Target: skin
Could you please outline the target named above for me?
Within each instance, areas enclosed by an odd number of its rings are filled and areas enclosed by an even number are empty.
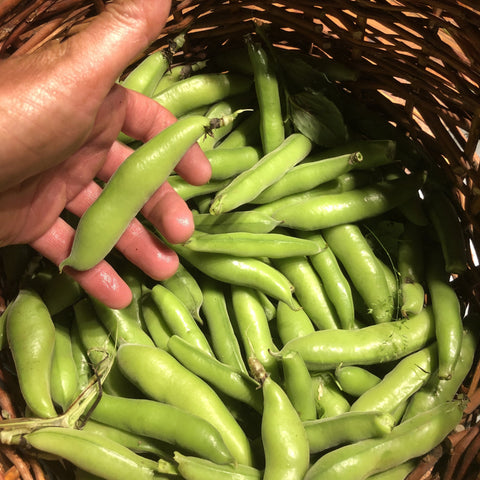
[[[0,147],[2,178],[0,182],[0,197],[3,208],[0,214],[0,245],[26,243],[56,264],[67,258],[75,232],[59,215],[66,208],[79,216],[99,194],[99,187],[93,182],[94,176],[106,181],[132,150],[116,141],[119,131],[145,142],[176,119],[170,113],[146,97],[115,84],[122,71],[158,36],[165,24],[170,8],[170,1],[157,2],[121,0],[112,3],[83,30],[62,43],[53,43],[29,55],[8,58],[0,62],[0,76],[2,87],[0,94],[0,131],[4,140]],[[176,271],[178,260],[176,254],[146,232],[139,223],[134,223],[117,247],[153,278],[165,279]],[[187,206],[166,183],[150,199],[142,212],[171,243],[186,241],[194,230],[192,216]],[[127,285],[106,262],[102,261],[97,267],[81,273],[66,269],[89,292],[112,307],[120,308],[130,304],[131,293]],[[176,171],[194,184],[201,184],[209,180],[210,166],[199,148],[191,151],[182,160]],[[138,250],[139,242],[146,246]]]

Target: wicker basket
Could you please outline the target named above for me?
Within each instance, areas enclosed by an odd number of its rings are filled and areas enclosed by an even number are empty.
[[[167,46],[168,39],[188,29],[184,48],[173,60],[178,63],[210,58],[221,51],[233,48],[243,43],[244,34],[252,32],[257,22],[268,25],[269,36],[275,44],[313,55],[341,60],[359,73],[358,80],[343,85],[366,105],[386,117],[409,137],[430,169],[436,169],[451,192],[473,252],[480,251],[480,185],[479,158],[476,153],[480,132],[480,9],[477,1],[420,0],[327,0],[320,2],[302,0],[275,2],[264,0],[186,0],[173,2],[172,13],[162,34],[146,53]],[[33,51],[49,41],[60,41],[83,27],[104,8],[102,0],[4,0],[0,5],[0,56],[19,55]],[[480,479],[480,426],[478,419],[480,400],[480,362],[477,363],[462,388],[471,400],[463,419],[464,430],[451,435],[444,443],[425,457],[408,479]],[[474,310],[480,309],[480,273],[476,255],[471,255],[468,273],[455,280],[458,293]],[[13,452],[0,450],[6,469],[13,463]],[[1,408],[8,411],[8,388],[0,397]],[[38,467],[28,459],[34,469]]]

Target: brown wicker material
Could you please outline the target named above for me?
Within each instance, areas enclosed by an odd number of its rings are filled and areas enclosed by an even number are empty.
[[[244,35],[253,31],[257,22],[268,25],[268,34],[275,44],[313,55],[337,59],[359,71],[359,79],[344,86],[368,106],[382,113],[399,127],[422,149],[429,167],[439,169],[456,202],[466,235],[475,250],[480,252],[480,185],[479,158],[476,153],[480,132],[480,5],[477,0],[326,0],[322,1],[290,0],[275,2],[267,0],[186,0],[173,2],[172,14],[162,35],[149,50],[166,47],[168,39],[188,29],[184,49],[174,58],[177,63],[213,57],[217,53],[242,44]],[[0,56],[18,55],[33,51],[48,41],[59,40],[73,34],[103,8],[101,0],[3,0],[0,5]],[[468,480],[480,478],[480,432],[477,420],[480,409],[480,362],[461,388],[471,399],[463,420],[464,429],[451,435],[442,445],[425,457],[408,479]],[[469,271],[456,284],[460,296],[475,309],[479,309],[480,289],[478,266],[471,258]],[[6,449],[2,456],[9,456]]]

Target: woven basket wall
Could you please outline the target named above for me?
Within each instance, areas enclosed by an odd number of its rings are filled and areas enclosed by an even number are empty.
[[[276,2],[268,0],[186,0],[173,2],[172,14],[161,36],[145,53],[166,46],[168,39],[188,28],[185,47],[173,60],[178,63],[210,58],[219,52],[242,44],[244,34],[253,32],[255,22],[267,24],[270,38],[278,45],[321,57],[334,58],[354,68],[360,74],[356,81],[344,85],[354,95],[400,128],[417,145],[423,161],[437,171],[451,191],[465,230],[474,251],[480,251],[480,185],[479,158],[476,153],[480,132],[480,8],[477,0],[323,0],[287,0]],[[33,51],[49,41],[60,41],[82,28],[104,8],[102,0],[39,0],[35,1],[3,0],[0,4],[0,57],[25,54]],[[451,438],[450,443],[428,457],[409,478],[444,479],[480,478],[462,476],[462,459],[468,446],[480,465],[480,436],[477,431],[478,402],[472,402],[465,414],[464,422],[467,432]],[[480,310],[480,271],[475,260],[471,257],[469,271],[455,282],[458,293],[476,309]],[[475,399],[479,398],[480,368],[475,367],[464,385],[464,391]]]

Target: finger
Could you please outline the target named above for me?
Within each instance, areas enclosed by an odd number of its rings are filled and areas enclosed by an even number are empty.
[[[125,102],[125,119],[122,127],[122,131],[129,136],[145,143],[177,120],[173,114],[156,102],[146,96],[130,90],[125,90],[124,100]],[[196,142],[186,153],[175,169],[175,171],[187,181],[193,185],[201,185],[207,182],[211,176],[211,167],[210,163],[198,144]],[[110,177],[119,165],[114,163],[109,166],[105,165],[106,170],[102,170],[103,177]],[[129,154],[133,151],[126,146],[125,152]],[[123,161],[128,155],[123,155],[122,160]],[[121,148],[117,145],[113,147],[118,149]]]
[[[145,205],[142,209],[142,213],[159,231],[167,241],[173,244],[177,244],[185,242],[192,236],[195,227],[192,212],[184,201],[175,191],[168,182],[165,182],[154,194]]]
[[[117,243],[115,248],[123,254],[125,258],[137,266],[150,277],[156,280],[163,280],[173,275],[178,267],[179,261],[177,255],[144,227],[138,219],[133,219]],[[92,181],[86,188],[71,201],[67,204],[66,208],[76,216],[81,217],[87,209],[98,197],[102,191],[100,186]]]
[[[78,282],[83,289],[88,293],[111,308],[123,308],[129,305],[132,299],[132,294],[130,289],[127,285],[107,262],[103,260],[92,269],[85,271],[78,271],[66,266],[64,271]],[[69,255],[74,236],[74,230],[65,222],[59,218],[45,234],[30,244],[39,253],[57,265]]]
[[[193,216],[188,206],[185,202],[175,191],[170,185],[166,182],[152,195],[141,210],[142,214],[155,226],[167,241],[174,244],[184,242],[189,239],[194,230],[194,225]],[[107,181],[120,165],[130,154],[133,151],[127,146],[117,142],[114,144],[109,152],[107,159],[100,173],[100,177],[103,181]]]

